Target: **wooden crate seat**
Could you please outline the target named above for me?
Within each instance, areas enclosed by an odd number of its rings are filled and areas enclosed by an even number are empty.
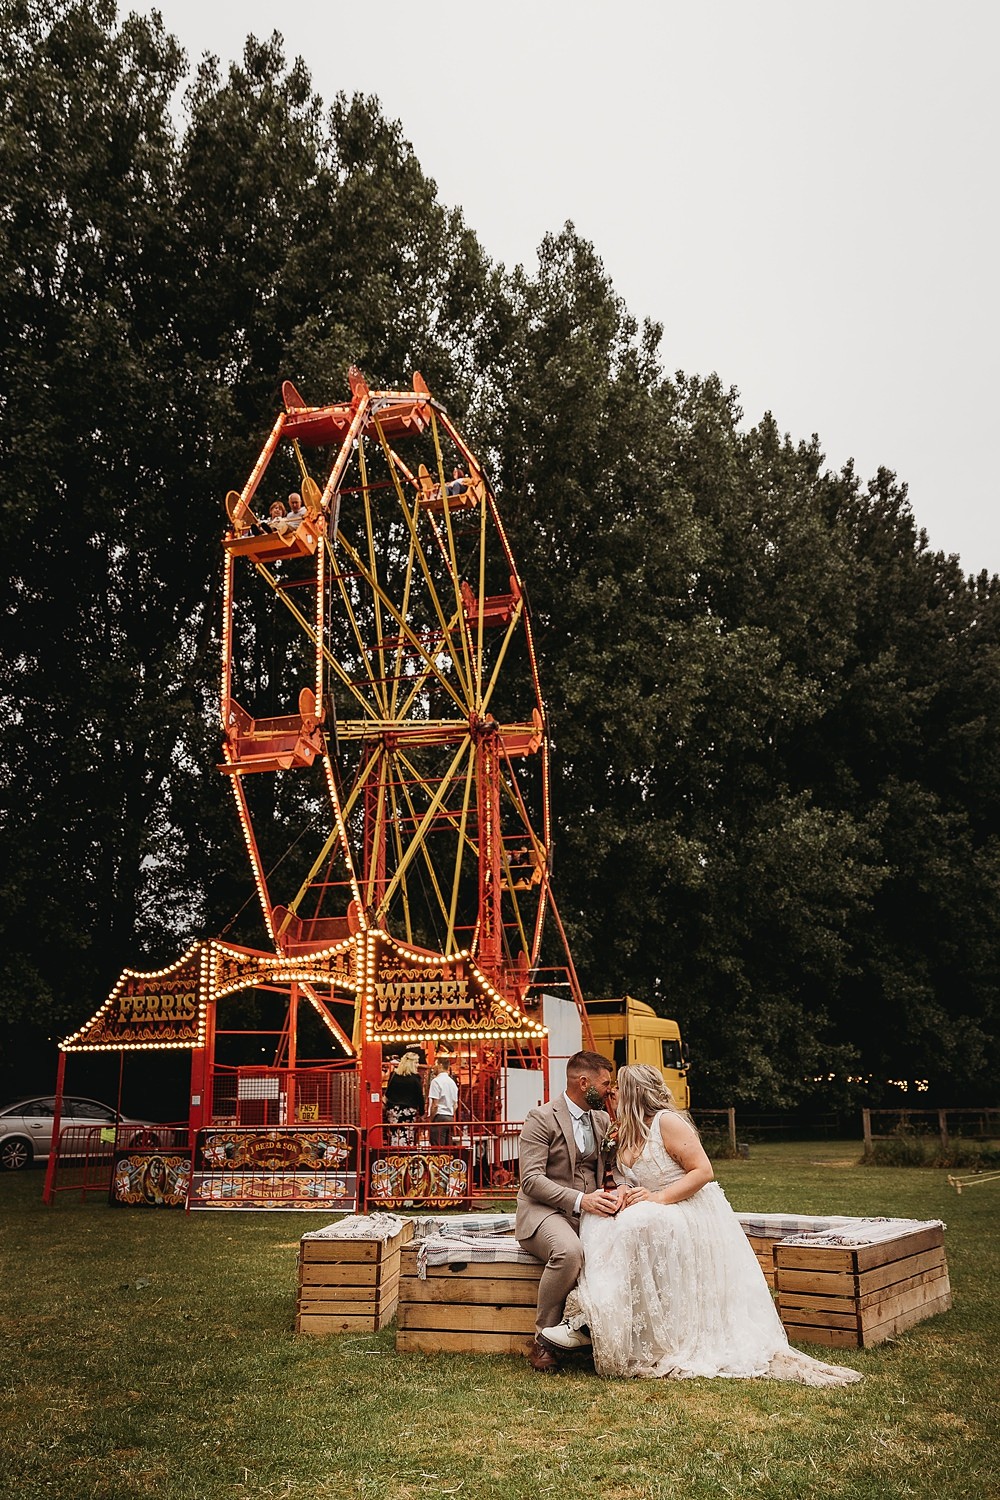
[[[401,1250],[412,1236],[412,1226],[407,1220],[390,1220],[390,1216],[378,1216],[386,1222],[380,1225],[361,1215],[303,1235],[299,1249],[296,1333],[317,1335],[378,1330],[391,1321],[397,1308]],[[385,1230],[381,1237],[373,1237],[373,1230]]]
[[[885,1234],[865,1239],[866,1231],[790,1236],[775,1245],[775,1281],[779,1314],[791,1342],[855,1348],[874,1346],[951,1307],[951,1292],[944,1245],[944,1226],[938,1222],[915,1223],[896,1220]]]

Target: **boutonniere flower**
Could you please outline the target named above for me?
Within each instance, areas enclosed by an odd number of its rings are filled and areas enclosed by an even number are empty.
[[[618,1125],[613,1122],[603,1140],[602,1148],[605,1164],[609,1165],[613,1162],[616,1155],[618,1142]]]

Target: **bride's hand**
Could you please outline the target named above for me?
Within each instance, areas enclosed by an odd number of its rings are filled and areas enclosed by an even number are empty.
[[[627,1207],[633,1204],[650,1200],[651,1196],[648,1190],[640,1186],[629,1186],[621,1188],[621,1207]]]

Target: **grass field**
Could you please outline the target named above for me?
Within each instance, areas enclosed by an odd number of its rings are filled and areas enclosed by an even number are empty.
[[[517,1359],[396,1355],[392,1329],[356,1338],[299,1339],[293,1333],[297,1242],[322,1216],[115,1210],[96,1200],[42,1206],[40,1170],[0,1177],[3,1360],[0,1495],[6,1500],[252,1500],[252,1496],[323,1500],[355,1495],[383,1500],[460,1495],[466,1500],[532,1500],[545,1495],[591,1496],[606,1500],[714,1500],[723,1496],[784,1500],[990,1500],[1000,1494],[996,1401],[1000,1316],[1000,1182],[954,1194],[941,1171],[855,1167],[859,1145],[826,1143],[755,1146],[751,1160],[718,1164],[718,1175],[736,1209],[812,1213],[883,1214],[944,1219],[955,1308],[873,1351],[831,1355],[864,1371],[864,1384],[832,1392],[761,1382],[604,1382],[582,1369],[542,1378]]]

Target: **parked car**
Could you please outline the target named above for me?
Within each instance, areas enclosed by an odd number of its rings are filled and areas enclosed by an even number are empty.
[[[33,1160],[46,1160],[51,1150],[55,1103],[53,1095],[18,1100],[0,1110],[0,1170],[17,1170],[29,1166]],[[160,1143],[155,1122],[134,1119],[120,1114],[112,1107],[91,1099],[65,1095],[62,1101],[61,1127],[114,1127],[120,1124],[135,1127],[135,1135],[129,1138],[129,1143],[147,1145],[155,1149]]]

